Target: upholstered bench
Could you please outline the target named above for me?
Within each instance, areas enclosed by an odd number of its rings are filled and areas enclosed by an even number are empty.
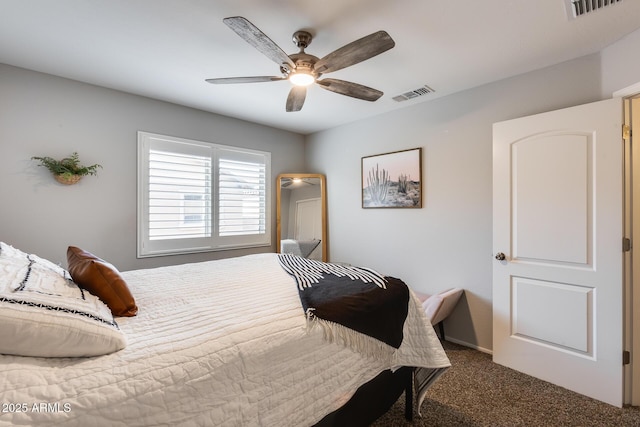
[[[444,341],[445,337],[443,321],[450,315],[458,302],[464,291],[462,288],[451,288],[434,295],[431,295],[415,291],[414,292],[421,302],[427,316],[434,327],[438,326],[440,335],[440,339]]]

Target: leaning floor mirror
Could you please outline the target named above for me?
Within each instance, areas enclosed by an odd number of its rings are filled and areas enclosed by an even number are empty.
[[[289,253],[321,261],[328,261],[326,215],[326,183],[325,176],[321,174],[301,174],[288,173],[278,175],[276,184],[277,194],[276,198],[277,208],[277,253]]]

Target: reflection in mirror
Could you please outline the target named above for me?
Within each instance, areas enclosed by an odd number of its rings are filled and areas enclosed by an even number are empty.
[[[277,253],[290,253],[321,261],[327,261],[326,202],[326,186],[324,174],[282,174],[278,176],[276,185],[277,191]]]

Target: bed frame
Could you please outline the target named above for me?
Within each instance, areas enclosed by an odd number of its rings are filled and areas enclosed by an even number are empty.
[[[410,421],[413,419],[413,367],[403,367],[394,372],[388,370],[384,371],[373,379],[361,386],[347,403],[342,407],[324,417],[315,427],[368,426],[389,410],[405,391],[405,418]]]

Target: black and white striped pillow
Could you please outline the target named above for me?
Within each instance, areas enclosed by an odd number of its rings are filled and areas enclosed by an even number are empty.
[[[95,296],[77,286],[65,269],[33,254],[28,254],[0,241],[0,353],[27,356],[52,357],[72,357],[95,356],[118,351],[126,346],[126,338],[118,326],[109,308]]]

